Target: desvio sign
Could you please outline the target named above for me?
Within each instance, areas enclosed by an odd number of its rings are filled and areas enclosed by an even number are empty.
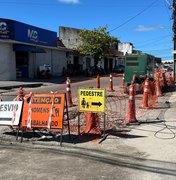
[[[22,121],[21,126],[23,127],[27,127],[29,122],[29,120],[31,120],[30,122],[31,128],[48,128],[48,124],[49,125],[51,129],[62,129],[63,125],[64,112],[65,94],[33,94],[32,96],[24,101],[22,116]],[[51,121],[51,122],[48,121],[52,120]]]
[[[11,126],[15,125],[15,126],[19,125],[20,118],[22,109],[22,103],[24,102],[20,101],[3,101],[1,102],[0,103],[0,125],[7,125]]]

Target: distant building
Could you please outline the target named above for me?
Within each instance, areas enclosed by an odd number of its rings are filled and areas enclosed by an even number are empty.
[[[66,48],[71,49],[73,49],[77,47],[82,43],[79,36],[79,33],[81,29],[72,28],[70,27],[66,27],[60,26],[59,29],[59,37],[62,42]]]
[[[118,44],[118,50],[121,52],[123,52],[123,55],[130,54],[134,53],[133,52],[133,44],[128,42],[122,42],[124,43],[120,42]]]

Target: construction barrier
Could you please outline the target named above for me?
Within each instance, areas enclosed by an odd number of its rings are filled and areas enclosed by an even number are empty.
[[[88,134],[97,134],[101,135],[103,131],[111,129],[125,127],[125,125],[139,123],[138,118],[142,116],[145,112],[147,113],[148,109],[140,109],[141,105],[141,100],[137,99],[137,106],[136,108],[135,89],[135,85],[136,84],[132,83],[129,88],[129,96],[122,93],[119,93],[111,91],[107,92],[108,96],[104,90],[105,89],[93,88],[81,88],[79,92],[80,96],[78,102],[78,108],[73,106],[69,108],[69,114],[73,115],[73,120],[79,119],[79,122],[71,121],[71,127],[74,134],[74,127],[81,127],[81,132]],[[5,118],[10,118],[9,126],[18,126],[23,138],[23,133],[28,130],[46,130],[50,132],[53,130],[57,130],[61,131],[61,137],[63,130],[63,121],[68,120],[68,116],[64,116],[68,113],[66,97],[66,94],[53,93],[47,94],[35,94],[27,92],[21,87],[18,91],[18,98],[15,98],[16,101],[6,103],[4,100],[1,107],[7,106],[12,108],[11,116]],[[143,94],[143,101],[142,107],[150,107],[150,99],[152,99],[154,90],[150,90],[155,88],[153,82],[146,79],[144,86],[144,92],[149,94]],[[21,115],[17,111],[13,111],[18,106],[18,102],[22,103],[23,107],[21,110]],[[17,122],[16,118],[19,116],[21,116]],[[68,122],[68,129],[70,129],[69,121]],[[2,114],[0,113],[0,119]],[[118,92],[120,91],[118,88]]]
[[[22,110],[23,102],[21,101],[0,101],[0,125],[13,126],[18,126],[20,122],[20,119]]]

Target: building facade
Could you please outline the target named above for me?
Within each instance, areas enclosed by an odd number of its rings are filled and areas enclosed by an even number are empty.
[[[70,27],[66,27],[60,26],[59,29],[59,38],[63,43],[66,48],[71,49],[77,48],[77,47],[81,45],[82,42],[81,41],[79,35],[79,31],[80,33],[81,29],[72,28]],[[120,64],[124,64],[124,62],[123,53],[119,53],[118,46],[116,47],[114,47],[110,48],[109,53],[106,58],[102,59],[97,65],[98,67],[103,69],[106,72],[112,72],[114,67]],[[70,54],[70,62],[69,60],[70,66],[73,66],[74,70],[80,71],[84,71],[86,70],[94,67],[95,62],[93,58],[94,57],[81,57],[74,54]]]
[[[63,71],[63,67],[67,66],[66,48],[62,47],[57,47],[57,32],[55,32],[33,26],[27,24],[12,20],[0,18],[0,55],[1,53],[0,60],[0,80],[15,80],[19,78],[38,78],[38,69],[41,65],[46,64],[51,66],[51,76],[57,76],[61,75]]]

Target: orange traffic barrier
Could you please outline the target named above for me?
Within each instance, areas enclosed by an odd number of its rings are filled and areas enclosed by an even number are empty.
[[[70,82],[71,82],[69,78],[70,77],[67,77],[66,84],[66,93],[67,105],[69,106],[73,106],[72,98],[71,93],[71,89]]]
[[[150,91],[149,84],[149,78],[147,77],[144,84],[143,96],[142,101],[142,106],[140,107],[144,108],[148,108],[149,107],[148,102],[149,98],[148,100],[149,96],[149,89]]]
[[[136,118],[135,107],[135,91],[134,86],[135,86],[133,82],[132,82],[129,88],[129,97],[128,106],[128,110],[127,115],[125,121],[126,124],[129,125],[132,123],[136,123],[138,122]]]
[[[111,73],[110,75],[109,86],[109,90],[111,91],[115,91],[113,89],[113,77]]]
[[[101,76],[97,75],[96,82],[96,88],[100,88],[100,77]]]

